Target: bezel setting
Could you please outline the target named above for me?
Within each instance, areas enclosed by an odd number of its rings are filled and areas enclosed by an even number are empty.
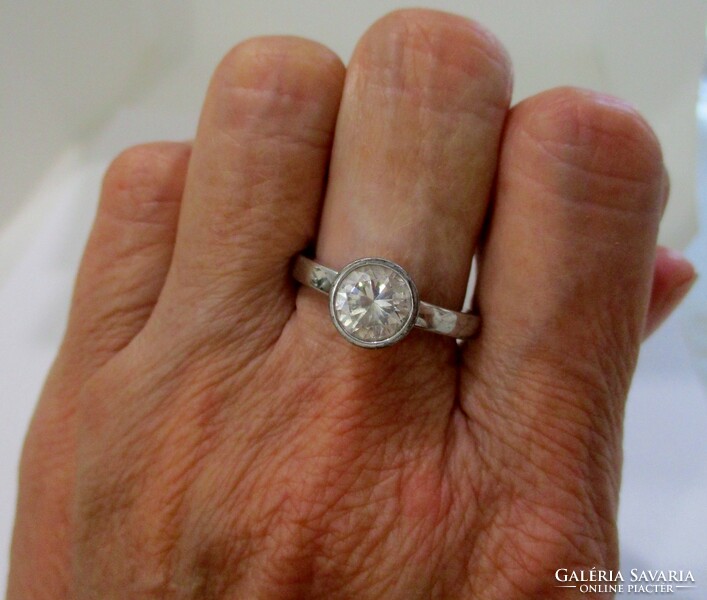
[[[407,272],[399,265],[391,261],[381,258],[369,257],[355,260],[344,267],[337,275],[331,287],[329,295],[329,310],[332,321],[341,335],[350,342],[360,347],[367,348],[382,348],[392,345],[406,337],[415,325],[418,316],[420,303],[417,288]],[[411,304],[410,313],[399,329],[392,335],[383,339],[370,341],[359,338],[345,328],[337,312],[336,300],[342,284],[353,271],[362,270],[372,266],[378,266],[386,268],[398,274],[405,285],[406,293]]]

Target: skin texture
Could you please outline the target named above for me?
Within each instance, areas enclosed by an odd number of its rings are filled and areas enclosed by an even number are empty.
[[[616,515],[620,476],[623,407],[642,338],[656,328],[684,296],[696,275],[684,258],[654,245],[668,187],[659,145],[648,125],[631,107],[613,98],[569,87],[545,92],[510,109],[511,67],[505,51],[484,28],[459,16],[412,9],[385,16],[363,36],[347,69],[330,51],[310,41],[283,37],[254,39],[235,46],[213,75],[194,144],[156,143],[126,150],[108,168],[94,225],[78,277],[66,336],[41,396],[24,448],[8,599],[402,598],[547,599],[573,597],[574,590],[554,588],[556,568],[617,568]],[[345,343],[329,322],[323,296],[296,287],[288,273],[293,256],[312,245],[321,261],[337,269],[359,256],[378,255],[401,263],[416,281],[422,298],[452,308],[460,308],[473,254],[478,252],[480,268],[474,303],[484,323],[478,336],[465,344],[417,331],[395,347],[370,352]]]

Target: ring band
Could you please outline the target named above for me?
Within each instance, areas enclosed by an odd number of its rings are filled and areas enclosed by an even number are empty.
[[[391,345],[404,338],[414,327],[458,339],[466,339],[474,335],[479,326],[479,317],[473,314],[458,312],[420,301],[416,287],[407,273],[397,264],[381,258],[362,258],[351,263],[338,272],[300,254],[294,263],[293,276],[300,283],[328,295],[330,315],[337,330],[351,343],[366,348],[377,348]]]

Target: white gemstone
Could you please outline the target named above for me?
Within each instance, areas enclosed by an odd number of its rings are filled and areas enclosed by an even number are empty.
[[[363,342],[379,342],[390,339],[406,327],[409,322],[413,307],[413,293],[407,280],[393,268],[379,263],[370,263],[360,265],[345,274],[337,287],[333,304],[334,316],[343,330],[353,337]]]

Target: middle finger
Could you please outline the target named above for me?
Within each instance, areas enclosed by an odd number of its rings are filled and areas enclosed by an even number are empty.
[[[389,14],[374,25],[361,39],[349,67],[336,130],[330,175],[316,254],[322,263],[337,269],[362,256],[380,256],[401,264],[410,274],[419,289],[421,299],[459,311],[463,301],[476,239],[481,227],[495,171],[499,141],[510,97],[511,77],[507,55],[498,42],[477,24],[458,16],[428,10],[408,10]]]

